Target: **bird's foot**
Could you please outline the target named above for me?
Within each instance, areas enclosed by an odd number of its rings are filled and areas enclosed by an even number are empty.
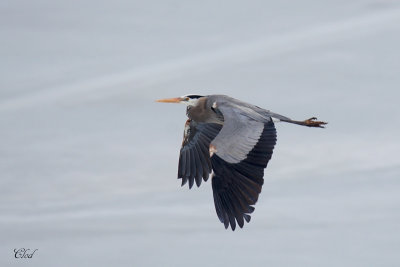
[[[305,120],[301,123],[303,123],[303,125],[310,127],[315,127],[324,128],[326,127],[322,126],[327,124],[327,122],[319,121],[318,122],[316,117],[312,117],[312,118]]]

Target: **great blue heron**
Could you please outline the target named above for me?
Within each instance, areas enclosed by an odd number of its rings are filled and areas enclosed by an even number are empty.
[[[199,187],[203,178],[206,182],[212,171],[212,185],[215,208],[219,219],[227,229],[230,224],[232,230],[236,229],[236,222],[242,228],[245,221],[250,222],[250,215],[254,210],[253,206],[257,202],[263,183],[264,170],[271,158],[276,141],[276,130],[273,121],[281,121],[311,127],[317,127],[324,128],[325,122],[317,121],[315,117],[302,121],[294,121],[289,118],[224,95],[186,95],[181,97],[157,100],[157,102],[172,103],[183,103],[187,105],[187,115],[189,119],[185,123],[183,140],[180,152],[178,171],[178,178],[182,180],[182,186],[188,182],[191,189],[195,181]]]

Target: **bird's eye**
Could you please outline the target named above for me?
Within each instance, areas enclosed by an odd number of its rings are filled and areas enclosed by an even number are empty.
[[[189,101],[191,99],[189,97],[185,97],[184,100],[185,101]]]

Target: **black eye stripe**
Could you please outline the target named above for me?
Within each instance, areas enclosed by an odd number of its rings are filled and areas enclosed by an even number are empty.
[[[198,95],[187,95],[186,97],[190,98],[191,99],[197,99],[202,97],[204,96]]]

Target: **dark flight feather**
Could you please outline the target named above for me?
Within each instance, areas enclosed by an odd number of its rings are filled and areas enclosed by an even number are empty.
[[[212,169],[212,166],[209,153],[209,147],[211,142],[219,132],[223,125],[212,123],[198,123],[193,120],[188,120],[185,126],[185,131],[184,138],[180,152],[178,171],[178,179],[182,179],[182,186],[189,181],[189,188],[192,188],[195,182],[198,187],[201,185],[202,180],[207,181]]]
[[[276,130],[272,121],[264,123],[264,129],[257,143],[244,160],[238,163],[228,163],[215,154],[211,158],[212,167],[214,172],[212,179],[212,184],[214,200],[217,216],[227,229],[230,225],[232,230],[235,230],[236,224],[242,229],[244,221],[249,222],[251,218],[250,215],[254,210],[254,206],[258,199],[263,183],[264,170],[267,166],[268,162],[271,158],[274,147],[276,143]]]

